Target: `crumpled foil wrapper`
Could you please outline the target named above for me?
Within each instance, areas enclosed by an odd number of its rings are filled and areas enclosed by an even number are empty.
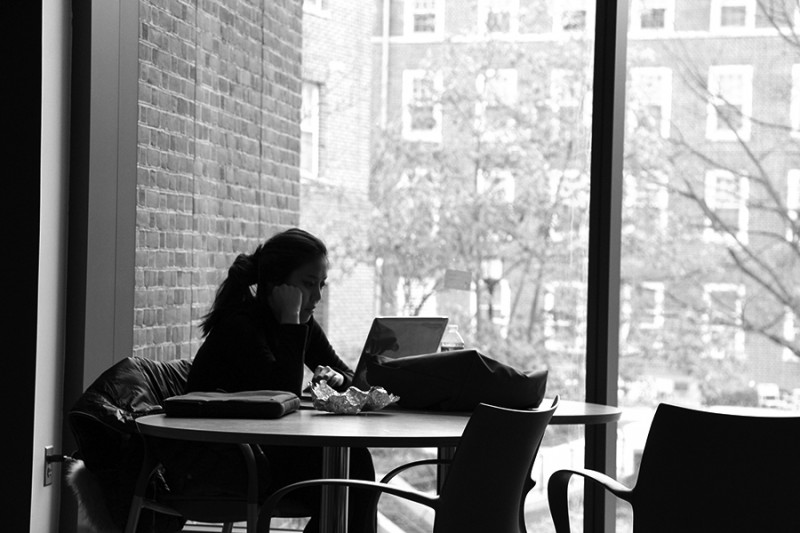
[[[352,386],[343,393],[338,392],[327,384],[325,379],[312,386],[311,393],[314,409],[340,414],[357,414],[362,411],[377,411],[397,401],[399,397],[391,394],[381,387],[372,387],[367,392]]]

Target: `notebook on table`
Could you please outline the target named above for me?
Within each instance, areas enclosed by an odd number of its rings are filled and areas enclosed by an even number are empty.
[[[366,378],[366,361],[369,356],[379,355],[394,358],[430,353],[437,351],[447,325],[448,318],[440,316],[430,317],[376,317],[373,321],[354,373],[353,385],[362,390],[368,390],[370,386]]]

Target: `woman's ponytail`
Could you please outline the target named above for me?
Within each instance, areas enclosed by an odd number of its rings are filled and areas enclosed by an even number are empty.
[[[203,317],[201,324],[201,328],[204,336],[208,334],[219,321],[230,311],[255,300],[250,288],[258,283],[258,259],[261,249],[260,245],[253,254],[239,254],[229,269],[227,276],[218,289],[212,307],[208,314]]]
[[[273,287],[284,283],[294,270],[312,261],[327,260],[327,248],[321,240],[307,232],[298,228],[292,228],[274,235],[250,255],[240,254],[229,269],[227,277],[219,287],[210,312],[202,318],[201,327],[204,336],[208,334],[227,314],[250,303],[256,302],[260,305],[265,305]],[[250,291],[253,285],[257,286],[256,296]]]

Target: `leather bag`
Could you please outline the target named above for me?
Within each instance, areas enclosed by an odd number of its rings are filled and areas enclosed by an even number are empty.
[[[490,358],[473,349],[454,351],[442,352],[391,359],[383,356],[369,356],[367,363],[367,378],[370,384],[382,386],[391,393],[399,396],[398,406],[403,408],[451,411],[472,411],[480,402],[500,407],[519,409],[538,407],[544,397],[548,373],[546,369],[529,372],[524,372]]]
[[[293,393],[285,391],[266,390],[231,392],[193,392],[168,398],[164,402],[164,410],[167,416],[205,418],[233,418],[272,419],[281,417],[297,410],[300,405],[300,399]]]

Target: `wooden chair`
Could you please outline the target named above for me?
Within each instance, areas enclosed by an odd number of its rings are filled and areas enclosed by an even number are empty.
[[[262,507],[259,531],[269,531],[271,517],[284,496],[295,490],[310,486],[329,485],[364,488],[376,491],[376,501],[381,493],[386,493],[425,505],[435,510],[434,533],[458,533],[472,531],[483,531],[495,533],[524,533],[523,505],[525,497],[534,484],[530,477],[531,469],[545,430],[558,404],[557,398],[550,407],[538,410],[513,410],[481,404],[474,411],[465,429],[439,494],[435,495],[404,489],[384,483],[401,470],[421,464],[434,464],[436,460],[410,463],[388,474],[382,482],[334,479],[324,479],[299,482],[280,489],[268,498]]]
[[[800,477],[800,417],[755,417],[697,410],[662,404],[657,408],[643,452],[637,482],[631,489],[605,474],[585,469],[559,470],[552,475],[548,483],[549,506],[558,533],[570,532],[567,489],[571,476],[579,475],[601,486],[632,505],[634,531],[651,533],[698,532],[800,532],[800,514],[796,508],[800,495],[798,484]]]

